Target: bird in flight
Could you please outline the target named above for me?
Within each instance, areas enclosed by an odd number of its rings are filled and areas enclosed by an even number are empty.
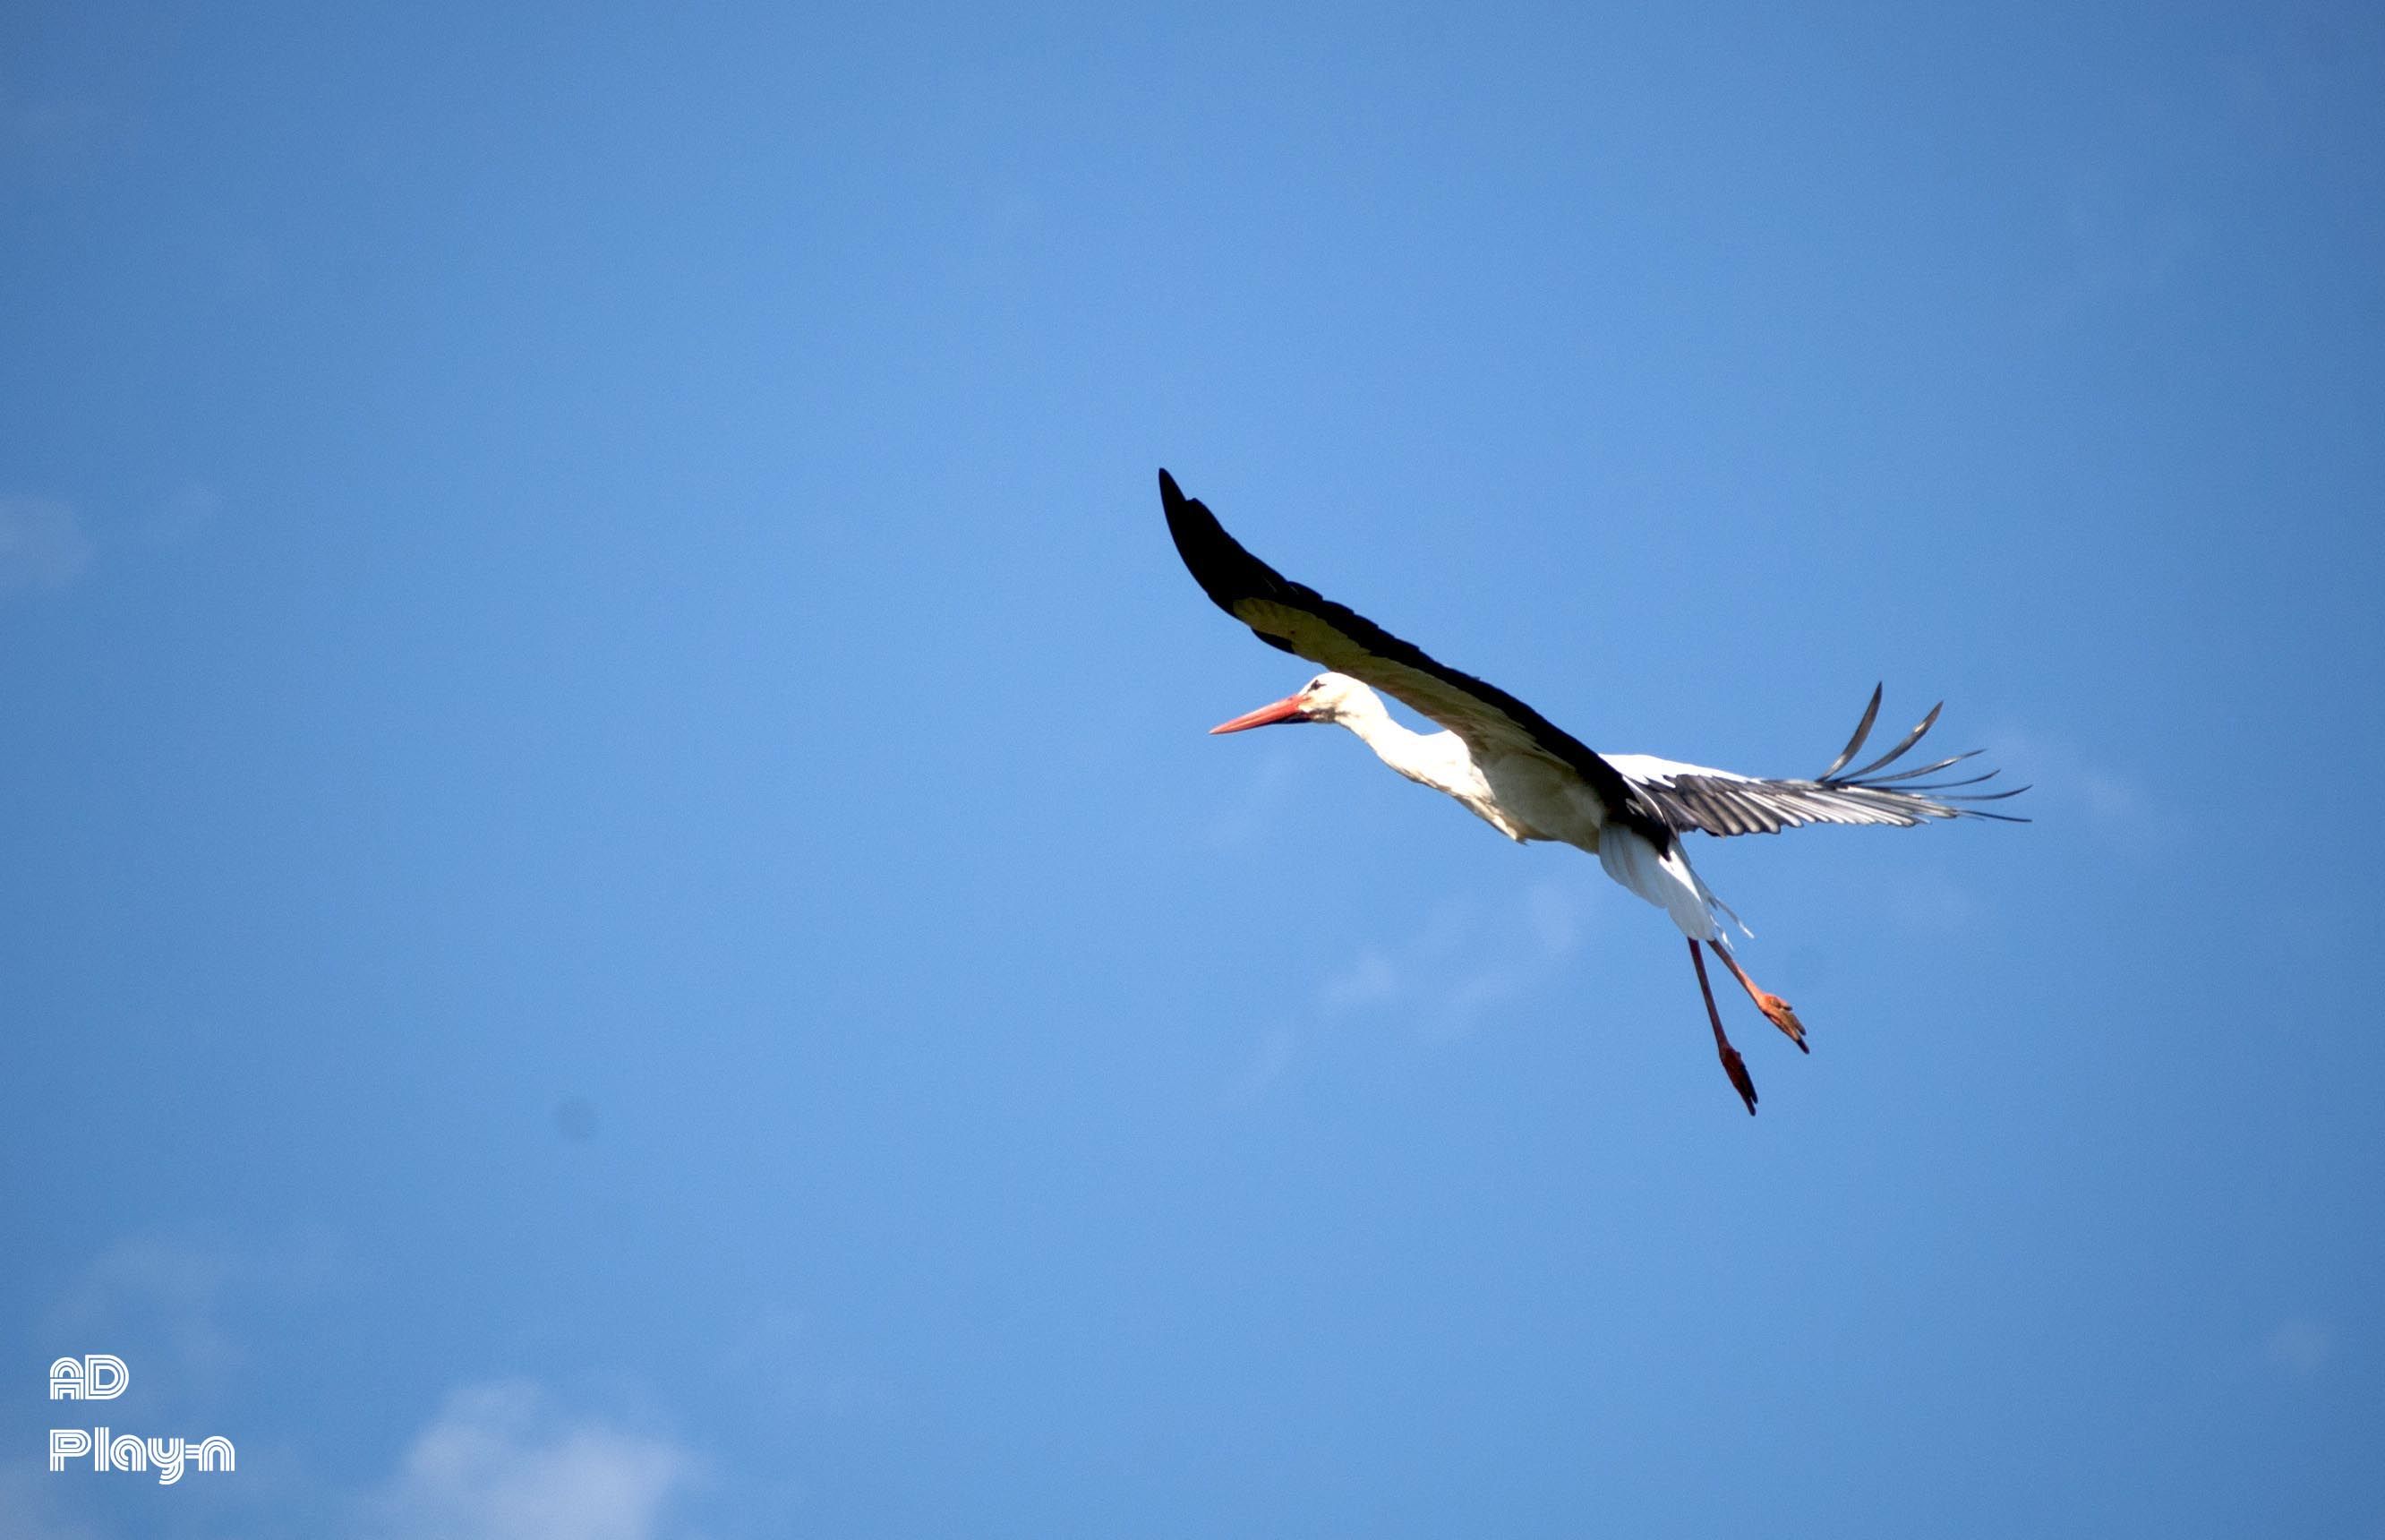
[[[2026,791],[1964,793],[1997,771],[1950,781],[1929,781],[1979,751],[1891,771],[1938,720],[1942,702],[1887,753],[1854,770],[1845,769],[1866,744],[1881,703],[1877,686],[1852,739],[1829,767],[1813,779],[1767,779],[1640,755],[1596,753],[1505,691],[1441,663],[1343,606],[1282,576],[1235,542],[1201,501],[1187,498],[1164,468],[1158,475],[1168,525],[1181,558],[1209,597],[1268,645],[1327,669],[1290,695],[1211,729],[1224,734],[1279,723],[1320,722],[1345,726],[1397,773],[1451,796],[1513,841],[1559,841],[1597,855],[1610,878],[1667,913],[1686,936],[1722,1066],[1752,1116],[1758,1097],[1742,1057],[1727,1038],[1701,949],[1711,949],[1769,1021],[1806,1052],[1806,1029],[1786,1000],[1757,986],[1723,939],[1723,920],[1738,920],[1692,868],[1682,837],[1692,830],[1720,837],[1823,823],[1904,826],[1963,817],[2028,821],[1976,807]],[[1390,695],[1444,729],[1419,734],[1392,720],[1377,692]]]

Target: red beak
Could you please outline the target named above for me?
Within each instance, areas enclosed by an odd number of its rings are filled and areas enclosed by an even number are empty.
[[[1303,694],[1297,693],[1281,700],[1231,720],[1211,729],[1212,735],[1233,732],[1281,722],[1305,720]]]

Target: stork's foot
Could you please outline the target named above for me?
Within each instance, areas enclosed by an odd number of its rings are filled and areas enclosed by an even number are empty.
[[[1810,1052],[1805,1040],[1805,1030],[1793,1009],[1785,1000],[1758,987],[1724,944],[1717,940],[1709,944],[1763,1014],[1804,1052]]]
[[[1805,1038],[1805,1030],[1792,1008],[1779,996],[1765,992],[1754,992],[1754,1002],[1766,1017],[1803,1052],[1810,1053]]]
[[[1730,1045],[1723,1043],[1718,1049],[1721,1062],[1734,1087],[1742,1097],[1751,1117],[1756,1113],[1757,1095],[1750,1074],[1746,1068],[1742,1055]]]

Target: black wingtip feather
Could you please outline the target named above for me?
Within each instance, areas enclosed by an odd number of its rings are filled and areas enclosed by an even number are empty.
[[[1943,709],[1943,701],[1936,704],[1908,734],[1888,752],[1870,763],[1840,778],[1842,782],[1857,782],[1893,762],[1917,745],[1936,722]]]
[[[1826,783],[1850,761],[1865,742],[1875,722],[1882,699],[1884,681],[1877,683],[1865,712],[1844,750],[1816,780]]]
[[[1165,513],[1172,539],[1186,567],[1213,602],[1231,615],[1235,601],[1256,597],[1276,598],[1288,589],[1284,579],[1235,541],[1200,500],[1185,497],[1172,477],[1163,467],[1158,474]],[[1281,648],[1283,644],[1262,634],[1262,638]]]
[[[1952,756],[1924,767],[1898,771],[1891,774],[1868,777],[1866,783],[1877,786],[1912,780],[1935,773],[1977,756],[1984,750],[1975,749]],[[1991,770],[1990,775],[1997,773]]]

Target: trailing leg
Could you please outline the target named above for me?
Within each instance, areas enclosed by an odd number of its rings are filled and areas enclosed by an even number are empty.
[[[1689,945],[1721,1061],[1734,1087],[1742,1096],[1751,1116],[1756,1112],[1757,1096],[1750,1075],[1740,1054],[1729,1042],[1724,1031],[1712,993],[1698,940],[1691,937]],[[1717,942],[1713,944],[1720,953],[1722,945]]]

